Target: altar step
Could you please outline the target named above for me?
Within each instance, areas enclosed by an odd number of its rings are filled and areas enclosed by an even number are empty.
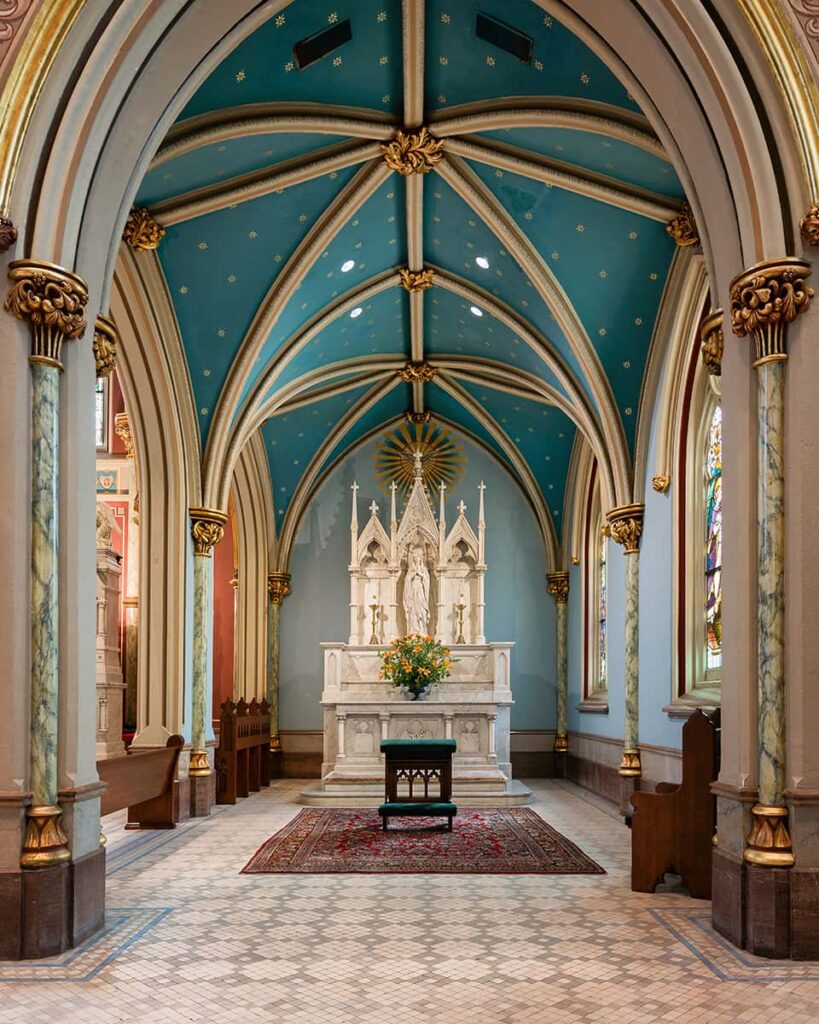
[[[300,793],[300,803],[309,806],[338,807],[378,807],[384,800],[384,783],[382,778],[377,781],[337,782],[328,786],[326,780],[317,781],[305,787]],[[481,788],[479,783],[460,783],[453,779],[453,802],[463,807],[507,807],[525,805],[529,800],[532,791],[518,779],[511,779],[502,791],[495,788]]]

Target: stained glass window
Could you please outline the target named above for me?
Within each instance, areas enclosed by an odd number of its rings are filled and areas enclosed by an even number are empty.
[[[721,668],[722,639],[721,630],[722,501],[721,480],[722,466],[721,443],[721,408],[718,403],[714,409],[708,431],[705,467],[705,491],[706,537],[705,567],[706,601],[706,670],[713,670]]]
[[[598,589],[599,587],[598,606],[599,628],[598,675],[597,686],[604,689],[607,685],[607,555],[608,539],[601,529],[600,534]]]
[[[96,378],[95,403],[95,428],[96,448],[103,449],[107,447],[106,425],[107,415],[107,391],[105,378]]]

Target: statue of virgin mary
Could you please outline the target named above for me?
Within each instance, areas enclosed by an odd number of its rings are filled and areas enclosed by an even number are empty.
[[[429,627],[429,596],[430,580],[429,573],[423,561],[423,549],[419,546],[415,546],[410,550],[408,566],[405,574],[403,601],[407,627],[407,633],[417,633],[427,636]]]

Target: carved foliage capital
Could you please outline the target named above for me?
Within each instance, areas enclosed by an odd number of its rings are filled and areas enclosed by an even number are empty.
[[[698,244],[700,240],[692,211],[689,203],[684,203],[680,210],[667,225],[666,230],[674,239],[678,247],[682,248]]]
[[[17,260],[9,265],[8,274],[13,284],[4,303],[5,309],[21,320],[28,320],[32,328],[33,343],[32,357],[59,366],[62,342],[67,339],[75,339],[84,333],[86,326],[87,287],[80,277],[53,264],[36,260]]]
[[[547,574],[547,591],[555,600],[557,604],[565,604],[568,600],[570,586],[569,573],[565,571],[561,571],[553,573]]]
[[[116,434],[122,441],[126,449],[127,457],[133,460],[134,456],[134,446],[128,414],[126,412],[116,413],[114,420],[114,430]]]
[[[402,380],[408,383],[425,383],[431,381],[437,374],[437,369],[425,361],[419,362],[408,362],[399,372]]]
[[[721,366],[724,349],[724,339],[722,327],[723,317],[723,309],[717,309],[708,315],[703,322],[701,332],[701,356],[703,364],[711,376],[721,376]]]
[[[739,337],[752,336],[756,346],[756,363],[786,358],[784,327],[810,307],[814,292],[805,282],[811,271],[810,263],[794,258],[785,258],[761,263],[738,275],[730,287],[730,315],[733,332]]]
[[[385,162],[390,169],[406,176],[416,173],[428,173],[442,158],[444,141],[434,138],[424,126],[412,131],[397,130],[395,136],[390,142],[380,144]]]
[[[615,508],[607,512],[607,518],[610,526],[611,536],[617,543],[622,545],[626,554],[638,553],[643,521],[644,505],[636,503]]]
[[[434,282],[434,271],[430,268],[418,271],[413,271],[407,268],[401,268],[399,274],[402,286],[410,293],[421,292],[433,286]]]
[[[191,527],[195,554],[207,557],[211,556],[213,547],[223,539],[225,524],[228,518],[226,514],[216,509],[197,507],[190,509]]]
[[[268,574],[267,583],[268,592],[272,603],[279,605],[283,602],[284,598],[292,592],[291,583],[291,577],[288,573],[272,572]]]
[[[166,232],[147,208],[133,208],[129,214],[123,233],[124,240],[136,251],[149,251],[157,249]]]
[[[96,377],[108,376],[115,366],[118,340],[118,334],[115,324],[110,318],[99,315],[95,322],[93,348],[96,364]]]
[[[819,245],[819,205],[813,205],[800,222],[800,232],[805,242],[810,245],[814,246]],[[819,20],[819,8],[817,8],[817,17]]]

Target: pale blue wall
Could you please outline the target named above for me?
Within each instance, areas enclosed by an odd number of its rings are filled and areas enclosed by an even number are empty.
[[[514,641],[511,681],[515,705],[512,710],[513,729],[553,729],[555,721],[555,616],[553,600],[546,594],[544,550],[533,512],[506,470],[480,447],[461,436],[467,458],[466,474],[459,487],[448,492],[448,522],[453,523],[455,504],[463,497],[470,523],[477,524],[477,483],[486,482],[486,632],[488,641]],[[353,453],[329,475],[308,509],[297,534],[290,565],[293,593],[283,603],[281,617],[280,718],[281,729],[318,729],[323,726],[320,702],[322,679],[321,641],[347,641],[349,631],[350,486],[354,479],[359,483],[359,519],[362,523],[370,502],[375,499],[385,516],[387,500],[376,484],[373,466],[376,441],[370,441]]]
[[[639,707],[640,721],[639,736],[642,743],[677,748],[681,746],[681,721],[670,719],[662,709],[671,699],[673,587],[672,572],[672,522],[674,486],[667,495],[656,493],[650,485],[654,473],[658,414],[656,409],[651,431],[645,496],[645,513],[640,555],[639,622],[640,644]],[[582,628],[582,566],[571,566],[569,622],[569,730],[622,739],[624,729],[624,703],[625,557],[620,546],[612,541],[609,545],[609,571],[608,604],[609,611],[608,660],[609,714],[605,715],[582,713],[576,709],[582,694],[583,633]]]

